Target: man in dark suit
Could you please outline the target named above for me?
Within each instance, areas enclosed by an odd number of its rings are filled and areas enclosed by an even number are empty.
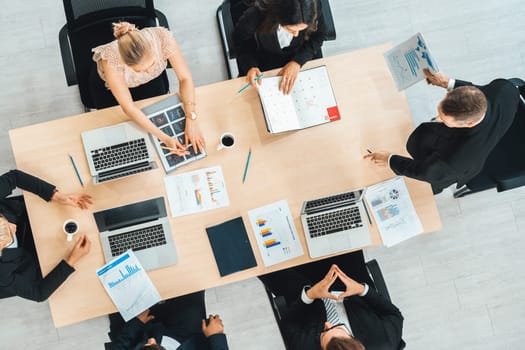
[[[379,165],[387,165],[397,174],[428,182],[432,185],[434,194],[440,193],[444,188],[456,183],[458,188],[465,184],[481,171],[487,157],[510,127],[518,110],[520,99],[518,90],[509,80],[497,79],[485,86],[476,86],[469,82],[451,79],[442,73],[432,74],[426,70],[427,80],[430,84],[449,89],[448,93],[438,106],[436,122],[423,123],[416,128],[407,141],[407,151],[413,158],[396,155],[389,152],[376,152],[364,156]]]
[[[145,311],[126,323],[118,313],[110,315],[110,325],[111,329],[110,336],[112,340],[110,349],[117,350],[146,349],[151,350],[155,349],[200,350],[229,350],[222,321],[218,315],[210,315],[207,323],[205,319],[205,300],[204,291],[198,292],[166,300]]]
[[[260,276],[261,281],[276,295],[282,296],[286,299],[288,307],[281,321],[284,338],[291,350],[318,350],[345,349],[349,350],[400,349],[404,344],[401,338],[402,332],[403,318],[399,309],[377,292],[372,286],[369,276],[355,271],[355,266],[344,266],[354,274],[362,275],[361,280],[370,281],[369,283],[360,283],[351,278],[337,265],[332,265],[326,275],[310,288],[312,277],[318,275],[319,266],[309,264]],[[332,290],[343,290],[338,293]]]
[[[42,276],[24,203],[21,198],[6,198],[17,187],[40,196],[44,200],[85,209],[91,202],[91,197],[85,194],[63,194],[50,184],[33,176],[17,170],[13,170],[0,176],[0,298],[16,296],[36,301],[44,301],[61,285],[74,270],[73,266],[85,255],[89,252],[90,242],[85,235],[80,236],[68,258],[60,262],[46,277]]]

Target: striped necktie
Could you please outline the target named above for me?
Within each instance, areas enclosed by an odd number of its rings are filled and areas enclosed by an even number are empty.
[[[335,301],[331,299],[326,298],[322,298],[326,311],[326,315],[327,321],[333,325],[340,324],[341,322],[336,309]]]

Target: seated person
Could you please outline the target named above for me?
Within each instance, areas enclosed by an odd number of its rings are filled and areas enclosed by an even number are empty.
[[[321,57],[321,47],[325,38],[325,26],[319,0],[254,0],[251,5],[239,19],[235,27],[234,37],[240,76],[246,75],[247,82],[256,87],[255,79],[263,71],[282,67],[278,74],[282,77],[279,88],[285,95],[291,92],[301,66],[309,60]],[[260,78],[257,83],[261,84],[262,80]]]
[[[402,332],[403,318],[399,309],[366,283],[359,283],[349,277],[335,264],[331,266],[327,274],[319,281],[312,286],[308,264],[299,267],[275,272],[260,277],[261,281],[276,295],[285,297],[289,306],[282,317],[283,336],[290,350],[331,350],[335,349],[358,350],[388,349],[397,350],[403,342],[401,338]],[[331,290],[336,283],[343,286],[341,294]]]
[[[42,276],[23,200],[18,198],[5,198],[17,187],[40,196],[44,200],[85,209],[92,203],[90,195],[82,194],[64,194],[57,190],[56,187],[42,180],[18,170],[12,170],[0,176],[0,298],[16,296],[40,302],[46,300],[74,271],[74,266],[90,249],[90,242],[84,234],[80,236],[68,258],[60,262],[46,277]]]
[[[195,91],[194,85],[190,71],[171,32],[162,27],[151,27],[138,30],[134,25],[127,22],[114,23],[114,35],[117,39],[107,44],[99,46],[93,49],[93,59],[96,63],[97,72],[91,72],[90,83],[93,97],[97,105],[107,106],[107,103],[97,102],[97,99],[103,99],[106,95],[103,89],[110,89],[114,97],[125,113],[142,128],[156,137],[169,147],[173,149],[175,154],[181,155],[189,153],[186,150],[189,142],[194,145],[194,149],[197,154],[205,148],[205,143],[198,125],[196,110]],[[168,59],[179,80],[180,89],[179,94],[183,102],[186,115],[185,138],[185,146],[181,145],[177,138],[168,135],[155,126],[135,104],[129,88],[137,87],[154,79],[163,73],[167,66]],[[101,83],[101,78],[105,82],[105,86]]]
[[[385,152],[376,152],[363,156],[382,166],[389,166],[395,174],[402,175],[430,183],[434,194],[440,193],[444,188],[456,183],[458,188],[464,185],[481,171],[488,156],[512,124],[520,102],[519,90],[510,82],[504,79],[497,79],[484,86],[476,86],[469,82],[451,79],[442,73],[432,73],[427,70],[425,73],[430,84],[445,88],[449,91],[443,100],[438,104],[436,122],[421,123],[408,138],[406,149],[412,158]]]
[[[210,315],[207,323],[205,319],[205,291],[198,292],[166,300],[143,312],[125,324],[119,313],[110,314],[110,325],[111,329],[110,336],[112,340],[111,350],[147,349],[186,350],[227,350],[228,346],[222,321],[218,315]]]

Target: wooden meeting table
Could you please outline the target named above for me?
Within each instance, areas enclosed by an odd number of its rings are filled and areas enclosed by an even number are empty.
[[[206,139],[208,156],[181,169],[177,173],[218,165],[222,167],[230,202],[228,207],[192,215],[170,219],[179,260],[177,265],[148,272],[151,278],[164,299],[218,286],[312,261],[309,257],[300,220],[300,211],[303,201],[367,186],[394,177],[389,168],[380,168],[362,159],[368,148],[405,154],[405,143],[413,125],[405,94],[397,91],[382,55],[391,45],[381,45],[306,63],[304,68],[327,65],[341,116],[340,121],[294,132],[271,134],[267,132],[257,93],[252,87],[237,95],[244,82],[242,78],[225,81],[196,88],[196,97],[201,129]],[[45,276],[72,249],[73,243],[67,242],[61,226],[66,219],[73,218],[79,222],[81,232],[87,234],[92,243],[91,252],[77,264],[76,271],[49,299],[54,325],[60,327],[114,312],[115,308],[94,271],[105,263],[92,212],[160,196],[167,198],[163,179],[166,175],[160,163],[158,169],[107,183],[93,186],[80,136],[81,132],[129,120],[119,106],[16,129],[9,132],[17,167],[56,185],[63,192],[85,192],[93,196],[95,202],[88,211],[46,203],[31,193],[24,194],[42,271]],[[303,256],[268,268],[264,267],[252,230],[246,226],[257,262],[256,267],[221,278],[204,228],[241,216],[249,224],[247,211],[283,199],[287,200],[305,252]],[[441,229],[441,222],[430,186],[423,182],[405,179],[425,233]],[[236,142],[233,148],[216,151],[219,136],[226,131],[235,134]],[[81,188],[67,154],[73,155],[86,185]],[[253,151],[246,182],[241,183],[249,146]],[[383,244],[374,224],[371,228],[373,245]],[[142,107],[160,98],[137,102]]]

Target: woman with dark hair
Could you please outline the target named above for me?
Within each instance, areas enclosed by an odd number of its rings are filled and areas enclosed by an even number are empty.
[[[291,92],[301,66],[309,60],[321,57],[321,47],[325,37],[325,26],[319,0],[253,0],[248,8],[239,19],[236,25],[234,35],[240,76],[246,75],[247,81],[255,87],[256,78],[263,71],[283,67],[278,73],[282,77],[279,88],[286,94]],[[261,84],[261,78],[257,82]]]

